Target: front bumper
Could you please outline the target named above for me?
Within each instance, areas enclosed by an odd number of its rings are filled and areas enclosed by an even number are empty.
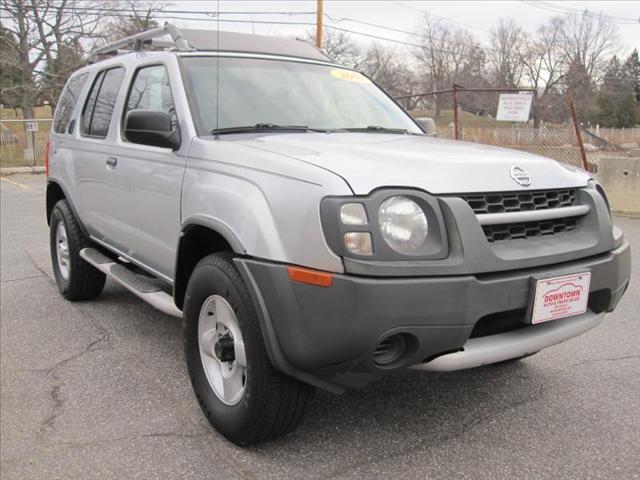
[[[239,258],[236,262],[250,290],[260,318],[267,349],[274,365],[286,374],[333,391],[362,386],[394,370],[418,364],[437,366],[452,355],[466,348],[469,353],[472,345],[484,339],[483,353],[470,361],[468,353],[459,368],[465,368],[529,353],[530,346],[515,349],[517,342],[524,346],[527,336],[543,337],[542,330],[562,327],[563,334],[555,336],[559,340],[528,343],[545,347],[579,334],[604,313],[614,309],[627,287],[630,276],[630,252],[628,242],[624,243],[611,252],[584,259],[543,267],[489,274],[408,278],[375,278],[346,275],[334,275],[333,286],[326,288],[291,282],[285,265]],[[553,321],[554,327],[542,325],[526,326],[522,321],[529,303],[532,275],[558,275],[589,270],[592,274],[588,312],[584,315]],[[374,362],[374,352],[381,340],[395,333],[401,333],[410,340],[405,353],[397,362],[383,367]],[[486,340],[505,335],[504,322],[511,336],[501,337],[502,354],[494,355],[497,347]]]

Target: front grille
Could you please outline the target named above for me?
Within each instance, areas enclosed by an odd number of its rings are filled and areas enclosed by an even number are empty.
[[[522,239],[545,236],[575,230],[577,223],[577,217],[564,218],[522,223],[517,223],[497,225],[486,225],[482,227],[488,241],[492,243],[499,241]]]
[[[575,189],[570,188],[564,189],[524,192],[505,192],[462,195],[462,197],[471,207],[475,214],[504,213],[537,210],[566,207],[574,205],[577,198]]]
[[[571,207],[577,204],[577,190],[573,187],[563,189],[531,191],[465,194],[461,196],[477,215],[504,214]],[[524,222],[511,222],[495,225],[481,225],[488,241],[492,243],[502,241],[534,238],[572,231],[577,227],[578,216],[564,218],[539,220]]]

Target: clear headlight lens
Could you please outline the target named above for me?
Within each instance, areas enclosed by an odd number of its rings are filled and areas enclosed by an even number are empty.
[[[343,225],[366,225],[368,221],[365,209],[363,204],[359,203],[346,203],[341,206],[340,211],[340,220]]]
[[[389,246],[400,253],[409,254],[413,253],[423,244],[427,237],[428,233],[428,224],[426,216],[420,206],[415,202],[404,196],[395,196],[389,198],[382,203],[378,212],[378,220],[382,235]]]
[[[371,234],[367,232],[348,232],[344,234],[344,243],[346,248],[352,253],[360,255],[372,255],[372,243]]]

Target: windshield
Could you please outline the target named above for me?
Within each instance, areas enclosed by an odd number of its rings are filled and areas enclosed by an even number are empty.
[[[182,65],[192,111],[200,136],[227,129],[233,134],[235,128],[259,125],[286,126],[303,126],[313,129],[329,130],[364,129],[371,131],[383,131],[390,129],[412,133],[422,133],[410,118],[383,92],[364,76],[357,72],[330,66],[280,60],[223,57],[219,59],[219,70],[220,91],[216,93],[218,59],[214,57],[182,57]],[[220,103],[220,112],[216,113],[217,97]]]

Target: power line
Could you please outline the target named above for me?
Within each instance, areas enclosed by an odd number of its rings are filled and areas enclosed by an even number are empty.
[[[448,22],[461,26],[464,28],[469,28],[477,30],[487,34],[491,35],[492,31],[485,30],[474,26],[459,22],[447,17],[431,13],[431,12],[409,5],[403,3],[397,0],[387,0],[393,3],[409,9],[423,13],[423,14],[436,17]],[[522,37],[523,42],[530,46],[535,46],[537,42],[525,36]],[[486,51],[491,51],[496,52],[499,50],[489,47],[480,45],[479,46]],[[405,32],[411,35],[416,35],[409,32]]]
[[[457,21],[448,17],[443,16],[435,14],[426,10],[421,9],[404,3],[397,0],[387,0],[390,2],[396,4],[405,8],[409,9],[433,16],[454,24],[467,28],[473,29],[485,33],[491,33],[487,30],[485,30],[478,27]]]
[[[403,41],[368,33],[356,31],[335,26],[331,25],[327,25],[324,27],[330,29],[352,34],[389,42],[419,48],[424,48],[425,46],[420,44]],[[460,52],[455,52],[450,50],[435,48],[430,48],[431,50],[443,53],[457,54]]]
[[[333,22],[338,23],[345,21],[350,22],[381,29],[395,32],[432,41],[437,40],[441,41],[445,39],[439,37],[435,37],[419,33],[399,29],[369,22],[354,19],[346,17],[335,18],[328,14],[324,16]],[[492,48],[483,46],[479,43],[474,43],[458,42],[456,43],[474,48],[481,48],[486,51],[496,51]]]
[[[186,10],[164,9],[151,10],[151,14],[157,14],[161,13],[172,14],[202,14],[211,16],[224,15],[285,15],[289,16],[300,15],[315,15],[315,11],[228,11],[200,10]],[[125,12],[138,13],[147,13],[149,10],[140,9],[140,10],[121,8],[94,7],[82,6],[73,6],[49,5],[47,9],[64,10],[72,12],[80,12],[107,13],[112,12],[117,14]],[[29,9],[28,5],[26,8]]]
[[[629,17],[616,16],[603,13],[605,12],[598,13],[585,9],[577,9],[560,5],[554,5],[542,1],[524,0],[520,0],[523,4],[543,10],[568,16],[579,14],[582,14],[594,19],[601,19],[608,22],[618,24],[627,25],[640,24],[640,18],[636,19]]]
[[[538,3],[546,6],[550,8],[555,8],[560,11],[565,11],[573,13],[584,14],[591,16],[595,18],[601,18],[601,17],[614,23],[618,20],[621,23],[628,23],[632,24],[640,22],[640,19],[635,18],[616,15],[608,14],[603,11],[599,13],[594,12],[587,9],[582,9],[559,5],[548,4],[549,2],[539,0]]]

